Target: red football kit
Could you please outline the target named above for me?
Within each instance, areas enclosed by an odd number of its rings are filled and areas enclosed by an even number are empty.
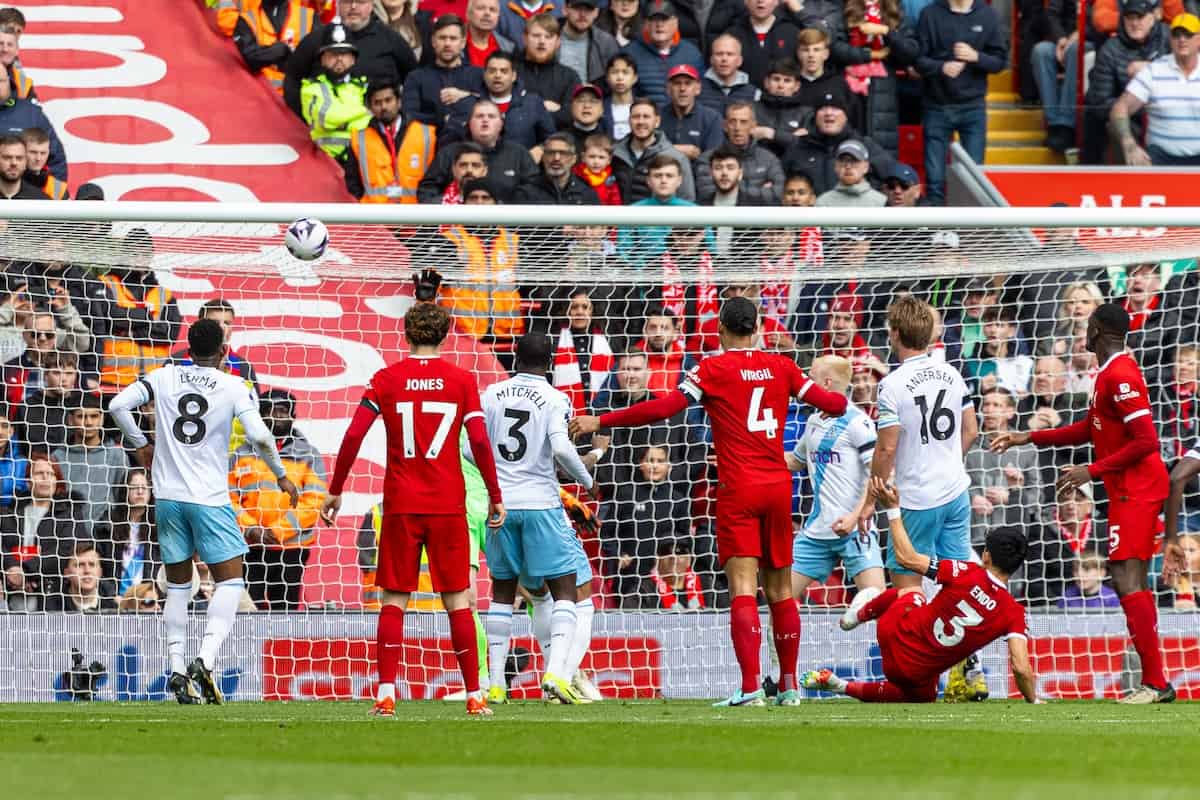
[[[1088,469],[1093,478],[1102,479],[1109,499],[1108,527],[1109,535],[1109,561],[1132,559],[1149,560],[1154,554],[1162,504],[1169,492],[1168,474],[1162,459],[1146,386],[1137,362],[1127,353],[1119,353],[1109,358],[1097,374],[1087,417],[1078,423],[1060,428],[1032,432],[1030,441],[1039,446],[1067,446],[1092,442],[1095,459]]]
[[[378,555],[377,586],[393,592],[411,592],[417,590],[422,546],[427,550],[433,590],[441,592],[466,590],[470,580],[469,547],[465,500],[466,490],[460,461],[459,436],[464,424],[492,503],[500,503],[500,493],[474,376],[436,356],[412,356],[376,373],[367,387],[337,459],[329,493],[338,496],[367,431],[377,416],[383,416],[387,441],[387,459],[383,499],[383,516]]]

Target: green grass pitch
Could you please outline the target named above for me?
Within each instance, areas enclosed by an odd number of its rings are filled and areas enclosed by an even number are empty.
[[[836,798],[1051,798],[1055,800],[1150,797],[1195,799],[1200,741],[1194,706],[1125,707],[1110,703],[1053,703],[1038,707],[995,701],[977,705],[871,706],[841,701],[808,703],[799,708],[717,709],[695,702],[609,703],[571,708],[530,703],[501,707],[491,720],[468,719],[458,703],[402,703],[396,720],[371,719],[363,703],[239,703],[216,707],[182,707],[171,704],[0,705],[0,754],[5,798],[146,798],[220,800],[478,797],[711,798],[715,797]]]

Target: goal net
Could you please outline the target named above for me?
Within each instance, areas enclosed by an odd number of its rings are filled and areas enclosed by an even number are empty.
[[[0,538],[4,573],[0,620],[0,701],[164,699],[166,658],[160,615],[164,594],[151,490],[104,410],[116,389],[169,358],[185,358],[185,327],[203,313],[230,325],[231,370],[253,384],[303,498],[295,512],[285,508],[264,466],[236,435],[230,446],[230,492],[248,543],[248,596],[217,667],[231,699],[364,699],[372,696],[376,591],[372,581],[385,452],[382,424],[373,429],[352,472],[336,527],[316,521],[334,455],[370,376],[406,355],[402,319],[413,302],[410,274],[432,266],[445,276],[441,297],[456,320],[443,355],[476,375],[481,388],[511,374],[514,336],[532,330],[554,337],[552,383],[569,394],[578,414],[617,408],[674,389],[693,362],[720,349],[715,319],[722,299],[740,294],[760,303],[762,347],[785,353],[806,369],[827,354],[847,359],[851,402],[873,417],[879,380],[895,366],[883,322],[889,302],[906,291],[928,300],[940,314],[932,355],[958,367],[975,393],[982,436],[965,458],[971,479],[971,541],[976,550],[996,526],[1017,526],[1030,542],[1029,560],[1011,587],[1029,609],[1034,664],[1046,697],[1107,698],[1138,682],[1139,668],[1106,573],[1106,497],[1099,481],[1063,497],[1053,487],[1062,466],[1088,462],[1089,449],[986,451],[997,431],[1043,429],[1083,417],[1098,364],[1084,346],[1083,323],[1098,302],[1123,301],[1135,322],[1128,342],[1146,374],[1165,461],[1176,463],[1198,438],[1200,233],[1195,210],[973,209],[758,209],[742,218],[724,209],[439,206],[406,207],[14,202],[6,205],[0,255],[6,261],[0,319],[5,401],[0,429]],[[716,697],[736,686],[737,667],[728,640],[728,590],[716,559],[714,501],[720,471],[705,414],[695,407],[669,421],[580,441],[581,452],[598,454],[599,505],[562,491],[594,576],[587,586],[597,610],[593,642],[582,666],[607,698]],[[882,677],[873,625],[844,634],[835,621],[855,590],[853,570],[870,561],[845,549],[847,563],[804,564],[802,669],[830,666],[844,676]],[[1161,555],[1150,569],[1169,675],[1186,698],[1200,664],[1195,608],[1200,582],[1200,493],[1190,485],[1181,517],[1189,571],[1175,586],[1161,582]],[[432,591],[414,595],[399,683],[402,697],[436,699],[462,688],[443,613]],[[536,698],[542,653],[527,621],[517,616],[509,696]],[[328,223],[330,247],[317,262],[296,261],[282,245],[286,223],[305,215]],[[196,649],[212,584],[204,565],[197,563],[189,653]],[[1013,693],[1003,651],[993,646],[982,661],[993,697]],[[813,475],[795,475],[794,516],[797,533],[813,515]],[[796,404],[781,423],[780,450],[791,452],[806,425],[808,408]],[[487,612],[491,580],[483,557],[476,584],[480,614]],[[144,408],[140,424],[154,434],[153,410]],[[869,555],[871,536],[847,540]]]

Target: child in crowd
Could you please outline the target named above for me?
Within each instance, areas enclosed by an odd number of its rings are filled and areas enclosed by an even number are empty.
[[[634,88],[638,81],[637,67],[630,56],[620,53],[609,60],[606,70],[606,80],[610,94],[606,101],[607,111],[613,123],[613,139],[618,142],[628,136],[631,130],[629,119],[634,97]]]
[[[1075,582],[1067,587],[1063,597],[1059,599],[1057,604],[1059,608],[1078,609],[1091,609],[1116,608],[1120,606],[1120,600],[1115,591],[1104,583],[1107,577],[1106,565],[1103,558],[1093,553],[1088,553],[1081,556],[1075,563],[1074,572]]]
[[[613,174],[612,165],[613,140],[605,134],[599,133],[587,137],[584,143],[583,158],[573,168],[574,174],[586,182],[596,193],[602,205],[623,205],[619,187]]]

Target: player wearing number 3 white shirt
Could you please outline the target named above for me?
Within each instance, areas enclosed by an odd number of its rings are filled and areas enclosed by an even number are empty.
[[[932,360],[927,353],[933,333],[934,311],[928,304],[910,295],[897,300],[888,309],[889,344],[902,363],[879,383],[877,437],[871,475],[889,482],[894,467],[894,483],[900,494],[902,518],[917,552],[938,559],[968,560],[970,555],[970,524],[969,479],[964,466],[964,455],[978,434],[978,424],[969,391],[961,375],[952,366]],[[897,587],[919,586],[922,577],[900,567],[893,548],[889,547],[887,563]],[[873,504],[867,504],[863,518],[873,513]]]
[[[221,327],[215,320],[201,319],[187,331],[192,365],[169,364],[138,379],[113,399],[109,409],[127,441],[136,446],[138,459],[151,471],[155,488],[158,537],[167,576],[167,595],[164,613],[171,676],[169,684],[181,704],[198,703],[193,681],[209,704],[223,701],[212,675],[217,654],[230,629],[244,589],[242,558],[248,550],[228,494],[228,447],[234,418],[241,420],[247,439],[276,476],[280,489],[288,493],[294,507],[299,494],[286,476],[272,436],[261,418],[255,393],[241,379],[220,370],[228,350]],[[197,658],[185,667],[187,608],[191,598],[193,552],[209,565],[216,584],[208,609],[205,635]],[[157,435],[152,445],[136,425],[131,410],[150,403],[154,404]]]

